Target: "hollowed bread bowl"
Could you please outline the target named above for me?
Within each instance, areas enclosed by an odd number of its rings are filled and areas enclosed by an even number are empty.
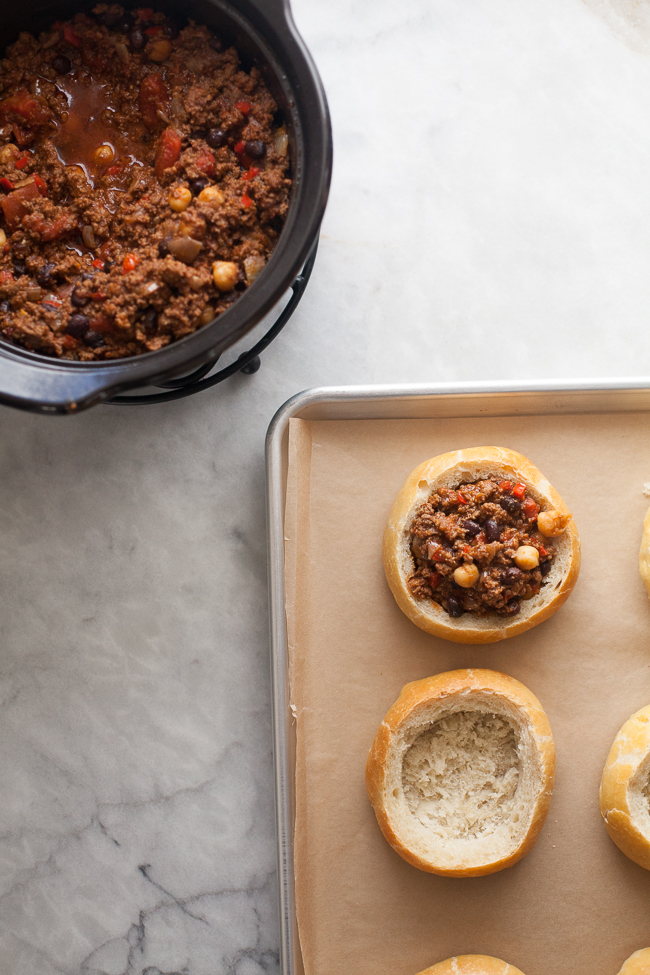
[[[487,446],[459,450],[439,455],[418,466],[407,479],[396,498],[390,513],[383,540],[383,563],[388,584],[400,608],[418,626],[427,632],[455,642],[470,643],[489,643],[514,636],[534,626],[553,615],[567,599],[577,580],[580,564],[580,547],[577,529],[563,500],[537,468],[524,456],[507,448]],[[499,617],[495,613],[483,618],[468,612],[457,618],[451,618],[443,607],[431,599],[416,599],[408,589],[407,581],[415,567],[410,545],[410,529],[419,507],[436,490],[442,487],[454,489],[462,483],[470,483],[495,475],[504,480],[516,481],[525,484],[527,493],[545,510],[551,508],[569,517],[566,529],[551,541],[558,552],[538,594],[525,601],[517,617]]]
[[[645,948],[634,952],[624,963],[618,974],[619,975],[650,975],[650,948]]]
[[[519,969],[499,959],[490,956],[480,955],[462,955],[447,959],[422,971],[418,975],[524,975]]]
[[[607,830],[611,838],[626,856],[644,868],[650,871],[650,809],[648,799],[650,792],[650,705],[634,713],[622,727],[616,736],[606,761],[601,780],[600,793],[600,810]],[[647,970],[650,975],[650,961]]]
[[[453,877],[481,876],[512,866],[530,850],[538,838],[550,805],[554,780],[555,752],[550,723],[537,697],[520,682],[504,674],[488,670],[456,670],[407,684],[379,727],[366,763],[366,787],[380,827],[385,839],[402,858],[423,871]]]

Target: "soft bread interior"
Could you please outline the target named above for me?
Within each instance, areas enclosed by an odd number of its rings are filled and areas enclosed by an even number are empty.
[[[638,766],[636,771],[629,781],[628,786],[628,806],[631,818],[635,826],[650,845],[650,751],[648,751]]]
[[[397,555],[400,575],[404,584],[416,569],[410,547],[410,527],[421,504],[428,499],[432,492],[442,487],[456,489],[463,483],[471,483],[490,477],[500,480],[510,478],[526,484],[527,492],[540,506],[542,510],[553,507],[545,490],[551,491],[550,485],[543,477],[538,486],[533,485],[514,467],[504,463],[497,466],[492,460],[456,464],[434,480],[420,479],[415,497],[402,525],[399,538]],[[538,594],[522,602],[517,621],[523,621],[533,615],[556,596],[569,572],[572,555],[572,545],[570,535],[566,532],[550,540],[557,551],[551,568]],[[449,623],[450,619],[445,609],[431,599],[418,600],[418,609],[433,620],[437,619]],[[486,618],[465,612],[461,617],[453,620],[454,628],[484,630],[486,626]],[[512,626],[513,617],[500,617],[495,614],[489,614],[489,626],[496,630]]]
[[[386,810],[394,830],[402,843],[420,857],[442,869],[472,869],[504,859],[515,853],[526,839],[543,784],[541,762],[537,746],[524,712],[507,699],[484,691],[473,691],[429,703],[412,711],[396,733],[387,769],[385,800]]]

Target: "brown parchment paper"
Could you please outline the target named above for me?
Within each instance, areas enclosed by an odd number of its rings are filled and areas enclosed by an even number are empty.
[[[615,734],[630,714],[650,702],[650,604],[636,567],[642,524],[648,502],[641,490],[650,477],[650,416],[622,414],[433,420],[291,421],[286,515],[287,593],[292,701],[296,724],[296,803],[295,858],[297,913],[306,975],[411,975],[455,953],[483,953],[503,958],[529,975],[615,975],[629,953],[650,945],[650,874],[627,859],[608,838],[598,812],[598,789],[603,765]],[[405,863],[382,838],[364,789],[364,764],[376,729],[405,682],[458,667],[486,667],[504,671],[525,683],[541,700],[552,724],[557,750],[557,779],[550,815],[535,849],[514,867],[484,878],[453,879],[426,874]],[[385,582],[381,562],[381,536],[392,501],[409,472],[426,458],[452,449],[483,444],[505,445],[527,455],[556,487],[574,514],[582,542],[582,571],[573,595],[552,619],[516,638],[484,647],[455,645],[420,631],[399,611]]]

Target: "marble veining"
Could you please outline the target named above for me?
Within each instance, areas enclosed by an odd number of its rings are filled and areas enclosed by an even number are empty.
[[[322,72],[330,100],[336,144],[335,178],[314,276],[298,314],[264,356],[262,370],[192,400],[135,410],[105,407],[65,420],[0,410],[0,971],[17,975],[276,975],[278,968],[265,548],[263,438],[272,414],[289,396],[311,385],[644,374],[650,357],[650,179],[650,60],[641,43],[629,44],[593,0],[403,0],[294,0],[295,17]]]

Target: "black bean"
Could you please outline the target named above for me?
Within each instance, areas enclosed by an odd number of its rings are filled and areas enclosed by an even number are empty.
[[[5,300],[0,302],[0,313],[5,314],[11,312],[11,306],[10,302]]]
[[[169,245],[169,239],[162,239],[158,244],[158,254],[160,258],[163,258],[170,254]]]
[[[454,618],[458,618],[463,615],[464,611],[461,600],[451,594],[447,596],[447,610],[450,617]]]
[[[98,332],[91,330],[86,332],[84,339],[85,344],[89,347],[94,349],[102,347],[106,345],[104,337]]]
[[[130,40],[132,47],[136,50],[142,50],[146,45],[147,39],[145,34],[141,27],[135,27],[130,34]]]
[[[90,319],[85,315],[76,313],[71,316],[66,327],[65,332],[75,338],[81,339],[87,332],[90,326]]]
[[[163,35],[173,40],[179,37],[180,30],[176,22],[171,18],[166,18],[163,24],[163,29],[162,31]]]
[[[36,281],[43,289],[50,288],[52,272],[56,269],[56,264],[47,261],[38,271],[36,275]]]
[[[499,541],[501,534],[501,530],[497,522],[493,519],[487,519],[484,526],[487,542],[495,542]]]
[[[266,147],[264,143],[258,140],[250,140],[245,142],[244,150],[246,155],[253,159],[262,159],[266,152]]]
[[[133,29],[135,22],[134,18],[130,12],[125,11],[122,16],[119,23],[119,28],[122,33],[127,33]]]
[[[522,570],[515,566],[505,568],[504,575],[506,582],[515,582],[520,581],[523,575]]]
[[[108,261],[106,261],[104,265],[103,272],[107,274],[111,271],[114,265],[114,262]]]
[[[16,277],[21,277],[27,274],[27,270],[25,265],[23,261],[13,260],[13,272]]]
[[[521,508],[520,502],[510,495],[505,495],[499,502],[502,509],[511,514],[514,514],[520,512]]]
[[[227,133],[218,128],[212,128],[207,134],[206,141],[211,148],[219,148],[223,146],[227,143]]]
[[[107,28],[112,29],[118,26],[122,18],[122,14],[112,11],[107,11],[96,16],[100,25],[106,26]]]
[[[548,560],[540,563],[539,568],[541,572],[542,577],[544,577],[549,573],[552,566],[552,560]]]
[[[470,519],[460,520],[461,527],[464,528],[467,533],[473,536],[478,535],[481,530],[480,524],[473,520]]]
[[[204,177],[202,177],[195,180],[191,182],[191,189],[194,195],[197,196],[208,186],[210,185],[210,180]]]
[[[158,315],[155,309],[151,306],[146,309],[141,319],[142,325],[146,334],[151,335],[155,333],[158,323]]]
[[[52,60],[52,66],[58,75],[67,75],[72,69],[72,63],[70,59],[63,55],[59,54]]]
[[[74,307],[79,308],[83,307],[89,302],[90,298],[80,295],[76,287],[71,294],[71,302]]]
[[[511,599],[505,606],[505,615],[509,616],[513,616],[519,613],[521,608],[519,600],[515,599]]]

